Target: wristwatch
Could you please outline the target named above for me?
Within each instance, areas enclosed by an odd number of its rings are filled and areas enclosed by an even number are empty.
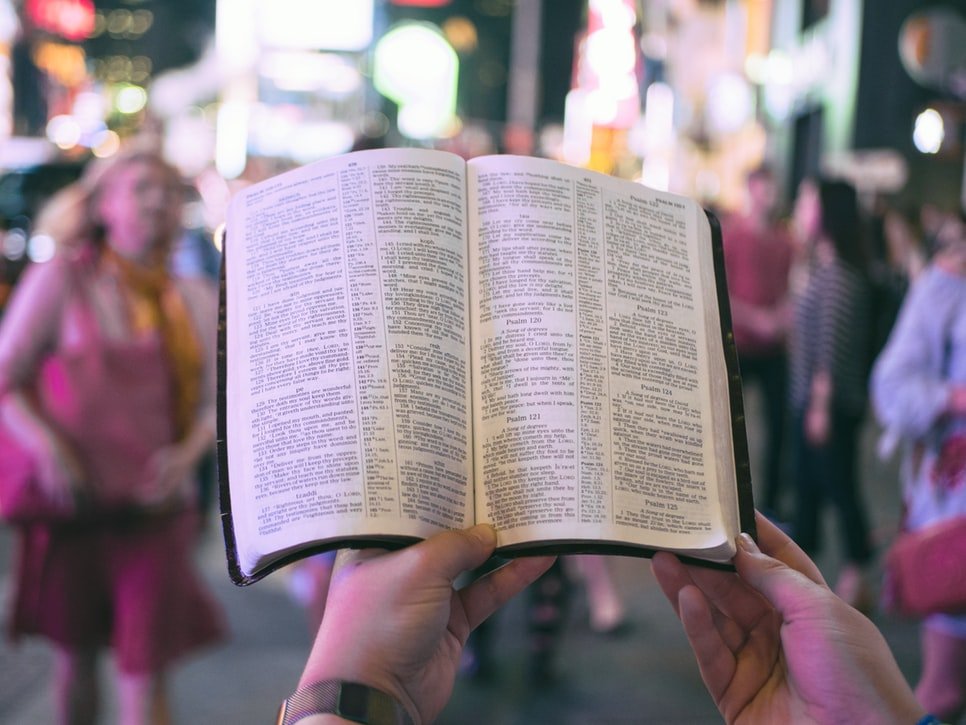
[[[413,721],[403,706],[390,695],[363,684],[336,680],[325,680],[300,688],[282,703],[276,725],[293,725],[303,718],[317,714],[334,714],[349,721],[371,725],[413,725]]]

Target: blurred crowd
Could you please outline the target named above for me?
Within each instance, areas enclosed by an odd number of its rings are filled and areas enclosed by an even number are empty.
[[[224,619],[194,571],[193,547],[214,515],[214,337],[219,254],[212,229],[234,189],[211,172],[185,183],[154,149],[132,149],[111,160],[91,163],[78,180],[56,193],[31,222],[31,233],[49,235],[58,249],[52,260],[4,275],[0,298],[0,418],[10,438],[36,461],[39,481],[56,494],[80,502],[88,494],[110,503],[101,514],[60,524],[38,523],[19,528],[16,598],[8,619],[14,636],[40,634],[58,652],[54,686],[62,722],[94,722],[98,711],[97,652],[108,643],[118,654],[120,710],[124,723],[166,722],[165,674],[177,657],[227,636]],[[744,207],[721,215],[734,330],[743,380],[760,393],[761,461],[755,461],[757,506],[813,556],[824,546],[840,546],[843,564],[834,588],[842,599],[866,613],[876,607],[876,560],[886,542],[873,540],[861,484],[859,434],[871,422],[882,432],[881,455],[904,451],[903,480],[881,484],[903,487],[909,529],[966,511],[966,462],[953,443],[966,433],[966,225],[960,213],[927,205],[911,210],[883,198],[869,204],[844,180],[814,176],[801,181],[784,213],[775,171],[764,165],[748,173]],[[590,628],[615,637],[631,626],[605,557],[562,560],[532,586],[527,616],[533,686],[550,682],[575,595],[585,593]],[[966,705],[966,617],[940,616],[928,618],[923,629],[923,675],[916,694],[928,710],[952,721]],[[313,629],[324,609],[332,557],[322,555],[290,569],[291,594],[306,607]],[[471,639],[461,664],[464,677],[487,677],[491,670],[491,629],[483,626]],[[258,180],[282,169],[254,164],[239,184]],[[835,532],[821,528],[825,508],[832,507],[839,523]]]
[[[860,435],[870,421],[881,433],[880,454],[886,457],[902,447],[901,481],[875,482],[875,486],[901,486],[904,513],[901,528],[913,531],[966,513],[966,460],[962,445],[966,416],[966,230],[962,214],[928,205],[911,212],[883,199],[865,207],[851,183],[838,179],[807,177],[797,188],[790,216],[780,215],[774,174],[761,167],[748,175],[746,208],[723,218],[723,235],[736,342],[744,383],[761,389],[764,438],[757,505],[813,557],[825,546],[838,546],[842,563],[834,589],[843,600],[867,614],[877,606],[878,570],[874,565],[890,542],[872,540],[867,506],[861,495]],[[920,702],[945,721],[956,722],[966,705],[966,617],[936,614],[926,617],[922,629],[922,673],[916,692]],[[822,530],[824,509],[834,510],[836,531]]]

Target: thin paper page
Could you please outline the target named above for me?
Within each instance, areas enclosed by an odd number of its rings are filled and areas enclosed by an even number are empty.
[[[549,161],[511,157],[488,157],[470,162],[470,221],[472,278],[480,277],[473,306],[478,355],[474,360],[474,384],[478,384],[476,420],[477,506],[479,518],[496,523],[504,545],[540,538],[627,541],[673,548],[715,547],[728,539],[719,506],[714,417],[709,377],[721,361],[712,362],[708,346],[706,308],[715,301],[702,276],[711,259],[698,249],[700,208],[692,201]]]
[[[424,536],[438,529],[468,525],[472,516],[467,313],[464,162],[456,155],[418,150],[390,150],[359,153],[320,162],[280,176],[240,194],[232,203],[228,242],[228,435],[233,511],[240,552],[249,561],[304,541],[365,534]]]

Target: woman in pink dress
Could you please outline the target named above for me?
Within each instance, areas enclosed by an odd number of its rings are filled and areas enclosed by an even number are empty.
[[[97,655],[107,645],[113,650],[118,676],[119,715],[122,723],[167,722],[169,717],[164,674],[174,659],[223,637],[222,615],[199,581],[192,559],[198,526],[192,471],[214,440],[214,340],[217,307],[210,288],[198,280],[176,280],[166,273],[167,254],[181,227],[181,186],[177,173],[154,153],[132,152],[91,170],[69,193],[77,199],[72,212],[58,219],[61,248],[52,261],[31,266],[20,280],[0,327],[0,422],[35,463],[38,480],[49,494],[77,501],[77,517],[68,523],[35,523],[21,528],[16,588],[9,625],[12,636],[41,635],[55,647],[55,695],[59,719],[66,723],[95,722],[98,714]]]

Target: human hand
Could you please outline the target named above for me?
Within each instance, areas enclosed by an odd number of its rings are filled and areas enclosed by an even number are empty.
[[[70,505],[82,496],[84,479],[83,468],[77,457],[68,444],[52,431],[37,431],[30,445],[32,455],[35,462],[37,481],[47,497],[53,502],[59,505]]]
[[[161,505],[180,500],[184,501],[193,493],[192,484],[197,458],[187,445],[177,443],[159,449],[149,459],[143,487],[138,490],[138,503],[150,506]]]
[[[442,710],[452,691],[462,650],[470,631],[549,568],[553,558],[518,558],[456,592],[452,585],[458,575],[482,565],[495,550],[496,532],[489,525],[479,525],[464,531],[448,531],[391,554],[373,550],[340,552],[332,578],[323,620],[300,681],[300,687],[329,678],[359,682],[391,694],[407,708],[416,723],[432,721]]]
[[[739,536],[739,549],[734,561],[738,573],[686,566],[668,552],[657,553],[652,562],[653,573],[681,620],[696,657],[705,684],[727,723],[801,722],[840,723],[916,722],[925,714],[900,671],[882,635],[868,619],[837,597],[827,586],[815,564],[783,533],[760,514],[756,515],[761,549],[746,535]]]
[[[0,397],[0,438],[10,438],[11,444],[28,456],[33,466],[33,475],[47,498],[56,505],[68,508],[83,496],[84,484],[84,468],[69,442],[48,424],[36,411],[30,395],[23,389],[13,388]]]

